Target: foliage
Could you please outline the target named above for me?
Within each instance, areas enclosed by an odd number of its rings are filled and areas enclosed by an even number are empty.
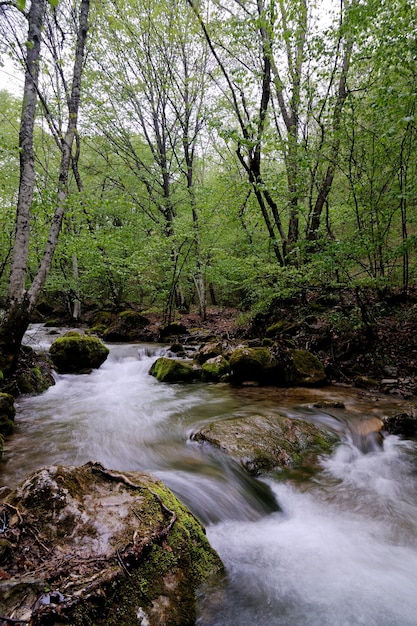
[[[176,313],[197,306],[203,317],[206,303],[262,312],[275,297],[289,297],[311,286],[401,286],[405,292],[416,277],[417,126],[416,121],[417,66],[415,0],[352,0],[323,16],[323,3],[304,0],[205,2],[164,0],[127,3],[119,0],[94,5],[89,53],[85,64],[82,101],[85,106],[73,151],[65,205],[65,220],[44,292],[73,311],[75,302],[119,311],[132,306],[165,314],[167,324]],[[59,138],[67,121],[64,104],[69,90],[64,79],[71,61],[72,8],[64,2],[47,13],[45,40],[49,42],[41,61],[40,88],[43,100],[37,111],[34,138],[37,172],[31,209],[31,238],[28,261],[28,283],[36,272],[46,244],[56,197],[61,152]],[[0,296],[6,295],[19,176],[18,130],[21,101],[3,90],[0,94]],[[17,22],[8,22],[18,38],[25,16],[21,12]],[[17,45],[9,36],[1,48],[13,56]]]

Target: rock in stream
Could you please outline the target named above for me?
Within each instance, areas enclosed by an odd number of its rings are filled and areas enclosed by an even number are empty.
[[[0,615],[35,626],[50,624],[69,623],[73,626],[138,626],[187,626],[195,623],[196,593],[199,586],[214,573],[222,570],[222,563],[208,542],[201,524],[162,483],[149,475],[137,472],[122,473],[108,470],[98,463],[91,462],[81,467],[49,466],[38,471],[27,479],[20,487],[0,498]]]

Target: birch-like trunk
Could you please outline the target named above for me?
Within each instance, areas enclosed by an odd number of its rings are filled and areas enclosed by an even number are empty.
[[[68,177],[72,159],[72,148],[76,132],[81,90],[81,82],[85,45],[88,30],[89,0],[81,0],[79,23],[71,92],[68,102],[68,122],[66,132],[62,140],[61,159],[59,176],[57,205],[53,216],[48,238],[38,271],[28,291],[24,290],[27,277],[27,262],[30,238],[30,224],[31,206],[35,176],[33,134],[38,87],[37,83],[38,79],[42,25],[45,12],[45,0],[32,0],[28,18],[29,22],[25,82],[20,135],[21,164],[20,169],[20,182],[16,222],[16,231],[10,273],[7,311],[0,325],[0,368],[7,377],[15,369],[22,340],[30,320],[30,316],[49,272],[62,225],[68,192]]]
[[[85,47],[88,29],[88,20],[90,0],[81,0],[79,24],[71,93],[70,99],[68,103],[68,120],[66,132],[62,142],[62,150],[59,175],[57,204],[39,269],[28,292],[29,300],[29,306],[33,308],[44,285],[51,266],[54,253],[57,245],[65,211],[68,192],[68,177],[71,166],[72,148],[76,134],[81,92],[81,84]]]
[[[25,294],[25,284],[30,236],[30,211],[35,181],[35,163],[33,139],[37,98],[40,54],[41,48],[41,34],[45,11],[45,0],[32,0],[28,16],[28,34],[26,47],[27,51],[25,77],[19,139],[20,163],[20,177],[16,216],[16,225],[9,280],[8,299],[10,304],[22,300]]]

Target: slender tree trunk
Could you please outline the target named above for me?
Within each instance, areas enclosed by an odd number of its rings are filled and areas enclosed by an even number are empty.
[[[40,53],[41,49],[41,34],[45,11],[45,0],[32,0],[28,18],[28,29],[26,67],[19,137],[20,165],[20,177],[16,216],[16,226],[9,280],[8,299],[11,304],[24,299],[25,291],[25,284],[30,236],[30,211],[35,181],[35,163],[33,139],[37,99]]]
[[[20,169],[20,183],[17,210],[16,229],[9,282],[8,303],[6,313],[0,324],[0,368],[6,376],[12,373],[16,366],[21,343],[30,320],[30,316],[49,272],[62,224],[68,190],[68,176],[71,165],[71,153],[76,130],[80,100],[81,82],[85,45],[88,28],[89,0],[81,0],[79,22],[71,94],[68,104],[68,121],[67,130],[62,140],[62,152],[58,184],[58,198],[42,260],[37,273],[28,291],[24,290],[27,277],[27,262],[30,238],[30,210],[35,179],[33,132],[35,119],[42,26],[45,10],[45,0],[32,0],[29,16],[29,23],[24,94],[22,112],[20,136],[21,164]]]
[[[84,59],[84,52],[88,29],[88,20],[90,0],[81,0],[79,24],[71,93],[68,105],[68,120],[67,129],[62,144],[62,152],[58,184],[58,200],[41,263],[37,274],[29,291],[29,297],[30,307],[34,306],[44,285],[49,272],[61,229],[66,206],[66,201],[68,194],[68,177],[71,166],[72,148],[74,142],[77,126],[81,92],[81,82]]]
[[[45,0],[32,0],[28,16],[28,28],[26,66],[19,138],[20,162],[20,178],[16,214],[16,223],[10,272],[6,313],[1,321],[0,328],[0,369],[6,376],[14,370],[23,337],[29,322],[29,299],[25,290],[30,237],[30,211],[35,181],[35,162],[33,140],[37,98],[40,54],[41,48],[41,34],[45,11]]]

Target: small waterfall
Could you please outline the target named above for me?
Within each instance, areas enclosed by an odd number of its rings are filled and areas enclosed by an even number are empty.
[[[198,626],[416,626],[417,604],[415,585],[417,578],[417,445],[389,434],[381,444],[380,418],[388,411],[402,412],[396,399],[385,397],[376,402],[349,389],[237,389],[226,386],[197,383],[186,385],[163,385],[147,373],[155,359],[166,354],[166,346],[138,344],[112,344],[107,362],[89,375],[59,375],[55,385],[39,396],[18,398],[15,434],[8,439],[0,471],[3,485],[16,486],[27,474],[47,464],[79,465],[94,459],[110,469],[148,471],[163,479],[206,525],[207,535],[225,563],[226,576],[201,592]],[[275,412],[316,422],[338,432],[341,442],[331,455],[322,458],[320,469],[313,479],[298,483],[283,480],[279,474],[265,478],[249,476],[239,465],[208,447],[190,441],[188,434],[209,421]],[[55,336],[40,328],[31,330],[30,341],[45,347]],[[334,399],[344,403],[347,409],[324,409],[313,406],[319,399],[326,406]]]

